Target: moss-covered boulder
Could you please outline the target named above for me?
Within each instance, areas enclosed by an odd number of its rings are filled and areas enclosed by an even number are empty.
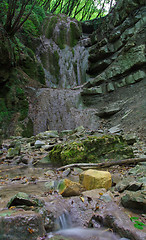
[[[6,157],[8,158],[12,158],[16,156],[20,155],[21,147],[22,146],[18,145],[14,148],[10,148],[9,147],[8,152]]]
[[[57,14],[59,15],[50,15],[46,20],[44,24],[44,30],[46,38],[51,39],[58,45],[60,49],[62,49],[67,45],[71,47],[74,47],[77,43],[81,35],[81,26],[79,22],[77,20],[69,18],[68,16],[61,14]]]
[[[8,209],[9,208],[13,206],[26,206],[31,207],[29,206],[39,207],[43,207],[43,202],[40,200],[27,194],[23,192],[19,192],[11,198],[7,205]]]
[[[125,158],[129,158],[134,157],[133,153],[132,148],[128,146],[126,142],[123,138],[122,136],[108,135],[100,137],[94,136],[89,136],[70,141],[67,141],[62,144],[59,144],[54,147],[49,153],[49,157],[51,161],[54,165],[63,165],[72,163],[83,162],[99,162],[104,160],[105,161],[111,159],[117,160]]]

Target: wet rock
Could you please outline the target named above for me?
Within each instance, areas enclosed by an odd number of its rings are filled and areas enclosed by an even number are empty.
[[[108,202],[110,203],[102,204],[100,209],[100,203],[99,206],[99,210],[93,215],[91,219],[93,219],[107,227],[112,228],[114,232],[115,232],[121,236],[122,237],[130,239],[139,240],[145,240],[146,238],[146,233],[142,232],[142,231],[135,228],[133,224],[130,220],[129,216],[123,212],[123,211],[118,205],[113,202]]]
[[[138,181],[141,185],[142,183],[142,189],[146,189],[146,177],[140,177],[142,178],[138,178]]]
[[[92,199],[96,199],[96,200],[100,198],[105,192],[106,194],[106,189],[105,188],[101,188],[99,189],[95,189],[81,192],[83,193],[81,194],[85,197],[91,198]]]
[[[14,148],[9,148],[8,151],[6,158],[12,158],[20,154],[21,148],[21,146],[19,145]]]
[[[123,137],[127,140],[126,141],[129,145],[133,145],[137,140],[137,138],[135,134],[128,134]]]
[[[114,105],[104,107],[101,109],[100,110],[100,111],[95,114],[98,115],[100,117],[104,118],[105,116],[105,118],[113,115],[120,111],[121,107],[117,104],[112,104]]]
[[[37,148],[41,148],[44,144],[45,146],[45,143],[39,140],[38,139],[35,143],[35,147]]]
[[[73,133],[73,130],[64,130],[60,132],[60,136],[63,137],[67,135],[69,135]]]
[[[122,131],[119,127],[121,125],[116,125],[118,126],[115,126],[111,128],[108,130],[111,134],[116,133],[118,133]]]
[[[112,182],[111,175],[109,172],[105,171],[100,171],[89,169],[89,170],[85,171],[79,176],[80,180],[80,183],[84,186],[86,190],[96,189],[97,188],[103,188],[108,189],[112,186]]]
[[[143,165],[137,164],[135,167],[129,170],[128,174],[135,176],[142,176],[140,177],[146,176],[146,165],[141,164]]]
[[[122,179],[123,178],[121,174],[117,173],[113,173],[115,174],[112,174],[112,186],[114,186],[118,184]]]
[[[146,213],[146,192],[142,190],[140,191],[135,192],[129,191],[125,191],[124,194],[121,199],[121,202],[124,207],[136,210],[139,210],[143,212],[144,213]]]
[[[112,202],[114,197],[113,196],[111,192],[110,191],[106,193],[103,193],[100,198],[102,200],[106,203],[108,202]]]
[[[137,181],[132,177],[133,178],[126,177],[128,178],[126,178],[122,180],[116,185],[115,190],[117,190],[119,192],[123,192],[125,190],[133,191],[137,191],[141,189],[142,185],[143,184]]]
[[[25,193],[21,192],[18,193],[10,199],[10,200],[7,205],[8,209],[9,208],[13,206],[30,206],[41,207],[43,206],[43,202],[40,200]]]
[[[16,212],[16,213],[12,211],[13,212],[9,215],[3,216],[2,217],[0,213],[0,239],[7,240],[27,240],[25,239],[35,240],[39,237],[43,237],[45,234],[44,223],[42,218],[41,215],[30,211],[31,212]]]
[[[40,164],[44,165],[42,164],[46,165],[45,164],[47,165],[51,163],[49,156],[48,155],[44,157],[37,162],[37,165],[42,165]]]
[[[78,168],[74,168],[72,174],[74,175],[78,175],[82,173],[84,171],[82,169]]]
[[[51,131],[47,131],[39,133],[36,137],[38,139],[42,139],[43,140],[53,138],[58,138],[59,137],[58,132],[59,131],[53,130]]]
[[[71,170],[72,169],[68,168],[67,169],[63,171],[62,175],[63,177],[67,177],[71,172]]]
[[[65,180],[61,180],[58,185],[57,187],[60,194],[64,197],[76,196],[80,195],[84,188],[83,187],[81,184],[74,182],[68,179],[63,179]]]
[[[53,170],[49,170],[43,174],[47,177],[54,177],[55,175],[55,174]]]
[[[48,190],[46,191],[51,191],[54,190],[52,191],[57,190],[58,182],[59,181],[54,181],[56,180],[52,181],[54,180],[47,182],[45,184],[45,188]]]

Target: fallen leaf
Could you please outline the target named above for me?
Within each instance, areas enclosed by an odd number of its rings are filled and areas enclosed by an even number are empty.
[[[84,198],[82,197],[80,197],[81,201],[84,202]]]
[[[30,228],[28,228],[29,233],[32,233],[30,234],[34,233],[34,230]]]

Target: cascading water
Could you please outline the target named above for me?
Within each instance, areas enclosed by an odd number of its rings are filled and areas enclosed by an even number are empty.
[[[57,224],[60,230],[61,229],[68,229],[72,227],[72,223],[69,213],[66,211],[60,216],[59,217],[57,220]]]
[[[70,214],[66,211],[57,219],[56,224],[58,230],[52,234],[49,233],[48,235],[48,239],[55,235],[58,235],[66,237],[70,237],[75,240],[130,240],[126,238],[121,238],[115,234],[109,231],[108,229],[98,227],[100,228],[96,229],[90,228],[77,227],[73,226],[72,223]]]
[[[64,15],[52,16],[50,16],[46,21],[44,25],[43,34],[40,39],[41,41],[40,46],[38,47],[36,55],[38,60],[41,62],[45,72],[46,78],[46,85],[49,87],[53,87],[66,88],[78,86],[86,82],[87,78],[86,70],[88,66],[88,56],[89,54],[87,48],[85,47],[87,43],[84,41],[84,37],[82,36],[82,32],[80,23],[76,20],[68,17]]]

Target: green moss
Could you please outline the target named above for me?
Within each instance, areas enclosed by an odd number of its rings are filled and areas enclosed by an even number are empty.
[[[58,45],[60,49],[64,49],[65,48],[65,44],[67,44],[67,39],[66,34],[67,36],[67,30],[65,26],[61,25],[59,30],[59,34],[56,40],[55,41],[57,45]]]
[[[77,62],[73,62],[74,71],[77,78]]]
[[[24,72],[31,78],[41,83],[41,84],[45,84],[45,75],[42,65],[37,61],[33,51],[31,49],[27,48],[27,52],[25,56],[21,61],[21,66]]]
[[[0,98],[0,126],[4,123],[8,122],[9,121],[11,117],[11,113],[8,109],[6,105],[5,99],[4,98]]]
[[[29,105],[27,100],[23,89],[19,87],[17,87],[16,90],[16,98],[18,99],[17,102],[17,111],[21,112],[20,113],[19,121],[21,121],[25,119],[27,117],[28,113],[28,109]]]
[[[56,83],[58,84],[59,80],[60,69],[59,62],[59,55],[57,51],[53,51],[55,52],[53,53],[52,54],[50,50],[49,57],[49,64],[50,62],[49,68],[50,74],[54,76],[55,77],[57,81]]]
[[[48,39],[50,39],[53,35],[53,30],[54,30],[56,25],[58,21],[58,20],[57,16],[55,16],[51,17],[51,18],[46,29],[46,30],[45,34]],[[45,25],[46,27],[46,24]]]
[[[38,68],[37,66],[38,74],[38,80],[41,84],[45,85],[45,75],[44,70],[41,64],[39,62],[38,64]]]
[[[71,22],[70,25],[70,46],[73,47],[76,45],[81,35],[81,31],[80,27],[73,22]]]
[[[26,125],[22,125],[23,130],[22,135],[24,137],[31,137],[33,134],[33,123],[31,119],[29,117],[29,119]]]
[[[76,141],[68,142],[64,144],[60,144],[54,147],[52,151],[50,151],[49,156],[52,163],[56,165],[61,165],[80,162],[99,162],[104,160],[105,161],[109,159],[122,159],[124,155],[124,157],[133,157],[133,152],[132,150],[123,139],[117,136],[104,136],[102,137],[90,136],[85,139]]]

